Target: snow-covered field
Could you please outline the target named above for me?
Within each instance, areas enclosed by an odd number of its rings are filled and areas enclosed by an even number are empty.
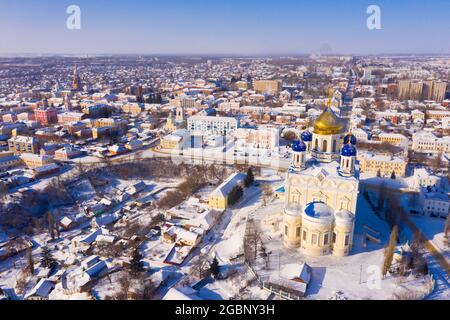
[[[389,237],[389,228],[386,223],[373,213],[362,195],[358,201],[357,217],[353,249],[350,255],[346,257],[335,257],[331,255],[320,257],[313,257],[305,255],[298,249],[288,249],[283,246],[281,232],[272,233],[268,228],[262,228],[264,233],[263,240],[268,256],[268,263],[258,260],[256,270],[262,279],[267,279],[271,276],[276,276],[280,269],[285,265],[293,263],[306,263],[312,267],[312,279],[307,290],[307,299],[329,299],[335,296],[338,291],[341,296],[350,299],[392,299],[394,293],[401,291],[404,287],[420,289],[420,283],[415,279],[408,279],[400,283],[398,279],[389,275],[383,279],[378,275],[384,259],[384,248]],[[268,215],[283,211],[283,201],[277,200],[255,213],[255,218],[261,220]],[[365,226],[378,232],[381,243],[368,242],[363,246],[364,239]]]
[[[426,217],[420,216],[411,216],[411,218],[416,225],[416,226],[420,226],[421,230],[427,239],[431,241],[436,248],[443,254],[446,259],[450,262],[450,247],[444,244],[444,236],[445,220],[437,218]]]

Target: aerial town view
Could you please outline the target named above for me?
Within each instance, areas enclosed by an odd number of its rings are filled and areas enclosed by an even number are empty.
[[[22,1],[0,0],[0,261],[0,300],[267,300],[450,300],[450,47],[444,36],[436,35],[450,29],[448,2],[402,1],[318,1],[259,1],[218,3],[175,1],[57,1]],[[406,21],[420,15],[430,15],[409,26]]]

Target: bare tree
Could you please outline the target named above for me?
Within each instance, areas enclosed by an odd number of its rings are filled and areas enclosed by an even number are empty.
[[[207,268],[205,267],[205,263],[201,256],[197,258],[199,259],[194,259],[196,260],[192,261],[192,269],[197,276],[201,279],[202,278],[204,273]]]
[[[130,289],[131,284],[126,274],[123,274],[118,280],[119,286],[119,290],[114,297],[115,300],[127,300],[129,299]]]
[[[53,220],[53,216],[50,210],[47,213],[47,220],[49,231],[50,236],[53,241],[55,238],[54,225]]]
[[[60,238],[60,230],[59,215],[59,211],[60,210],[56,209],[54,211],[53,223],[54,221],[54,226],[56,233],[56,237],[59,238]]]
[[[153,282],[151,280],[142,278],[139,282],[141,285],[132,295],[135,300],[151,300],[154,296],[155,292],[157,288]]]
[[[246,234],[244,238],[244,256],[246,260],[247,261],[251,264],[252,263],[257,259],[258,247],[262,242],[261,241],[261,233],[254,225],[253,221],[248,221],[248,224]]]
[[[21,271],[16,281],[15,288],[17,292],[17,293],[22,294],[27,286],[29,274],[29,270],[24,269],[24,270]]]
[[[265,207],[269,199],[273,196],[273,192],[272,187],[268,184],[263,184],[262,187],[263,200],[263,204]]]
[[[32,253],[32,249],[31,247],[27,247],[26,251],[27,253],[27,259],[28,267],[30,274],[34,274],[35,267],[34,269],[34,263]]]
[[[398,232],[398,228],[396,224],[392,229],[389,243],[385,251],[385,258],[383,264],[383,268],[382,273],[385,277],[390,268],[393,260],[393,256],[394,252],[397,242]]]

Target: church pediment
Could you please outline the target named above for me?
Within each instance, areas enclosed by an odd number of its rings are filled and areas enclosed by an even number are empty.
[[[321,191],[320,191],[313,194],[313,201],[318,202],[328,203],[327,202],[328,200],[328,196],[324,193]]]
[[[327,179],[322,182],[322,187],[325,189],[334,189],[336,186],[335,182],[329,179]]]

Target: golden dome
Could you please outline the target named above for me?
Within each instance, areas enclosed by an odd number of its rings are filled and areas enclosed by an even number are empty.
[[[317,119],[314,124],[314,133],[324,135],[338,134],[343,130],[343,125],[341,121],[329,106]]]

